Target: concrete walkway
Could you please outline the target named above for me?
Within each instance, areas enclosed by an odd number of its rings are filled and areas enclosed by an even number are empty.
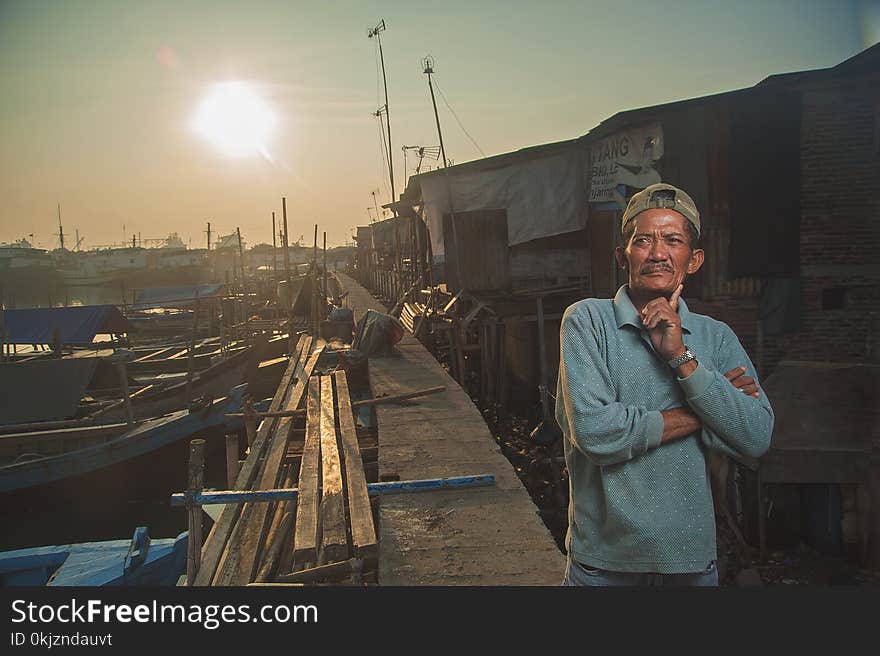
[[[369,359],[370,375],[373,395],[387,395],[445,384],[447,391],[402,405],[376,405],[379,431],[379,474],[397,473],[402,480],[494,473],[497,482],[494,487],[439,491],[386,497],[381,500],[379,582],[383,585],[558,585],[563,577],[564,558],[539,516],[535,505],[498,447],[482,417],[470,398],[417,340],[407,333],[389,357]],[[357,320],[369,308],[382,312],[388,311],[351,277],[337,274],[345,290],[349,290],[348,303]]]

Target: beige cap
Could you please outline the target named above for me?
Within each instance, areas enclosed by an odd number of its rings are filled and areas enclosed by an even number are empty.
[[[629,221],[633,219],[639,214],[649,209],[662,208],[671,209],[681,214],[695,227],[697,234],[701,235],[700,215],[693,200],[686,192],[671,185],[663,183],[656,183],[633,195],[627,205],[622,217],[621,226],[621,233]]]

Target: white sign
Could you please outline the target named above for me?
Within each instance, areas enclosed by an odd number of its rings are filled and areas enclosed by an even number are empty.
[[[661,181],[661,177],[653,166],[663,156],[663,141],[662,128],[659,122],[617,133],[595,143],[591,148],[590,189],[589,202],[594,203],[609,202],[619,200],[620,194],[616,193],[616,186],[623,184],[640,189]]]

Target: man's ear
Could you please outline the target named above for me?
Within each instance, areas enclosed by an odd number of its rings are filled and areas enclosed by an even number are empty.
[[[624,248],[619,246],[615,248],[615,257],[618,263],[622,269],[626,270],[628,265]]]
[[[701,267],[704,261],[705,254],[703,249],[695,249],[693,252],[687,267],[687,275],[694,275]]]

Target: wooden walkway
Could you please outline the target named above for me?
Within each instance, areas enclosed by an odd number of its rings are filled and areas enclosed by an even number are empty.
[[[397,474],[403,480],[489,473],[496,475],[495,487],[430,492],[386,497],[381,500],[379,516],[379,584],[384,585],[558,585],[563,577],[564,557],[538,515],[537,508],[499,448],[474,403],[419,342],[407,333],[389,357],[369,359],[370,375],[373,396],[398,394],[416,389],[445,385],[449,390],[402,405],[376,405],[379,433],[379,475]],[[336,274],[348,294],[347,301],[357,320],[368,308],[387,313],[387,309],[349,276]]]

